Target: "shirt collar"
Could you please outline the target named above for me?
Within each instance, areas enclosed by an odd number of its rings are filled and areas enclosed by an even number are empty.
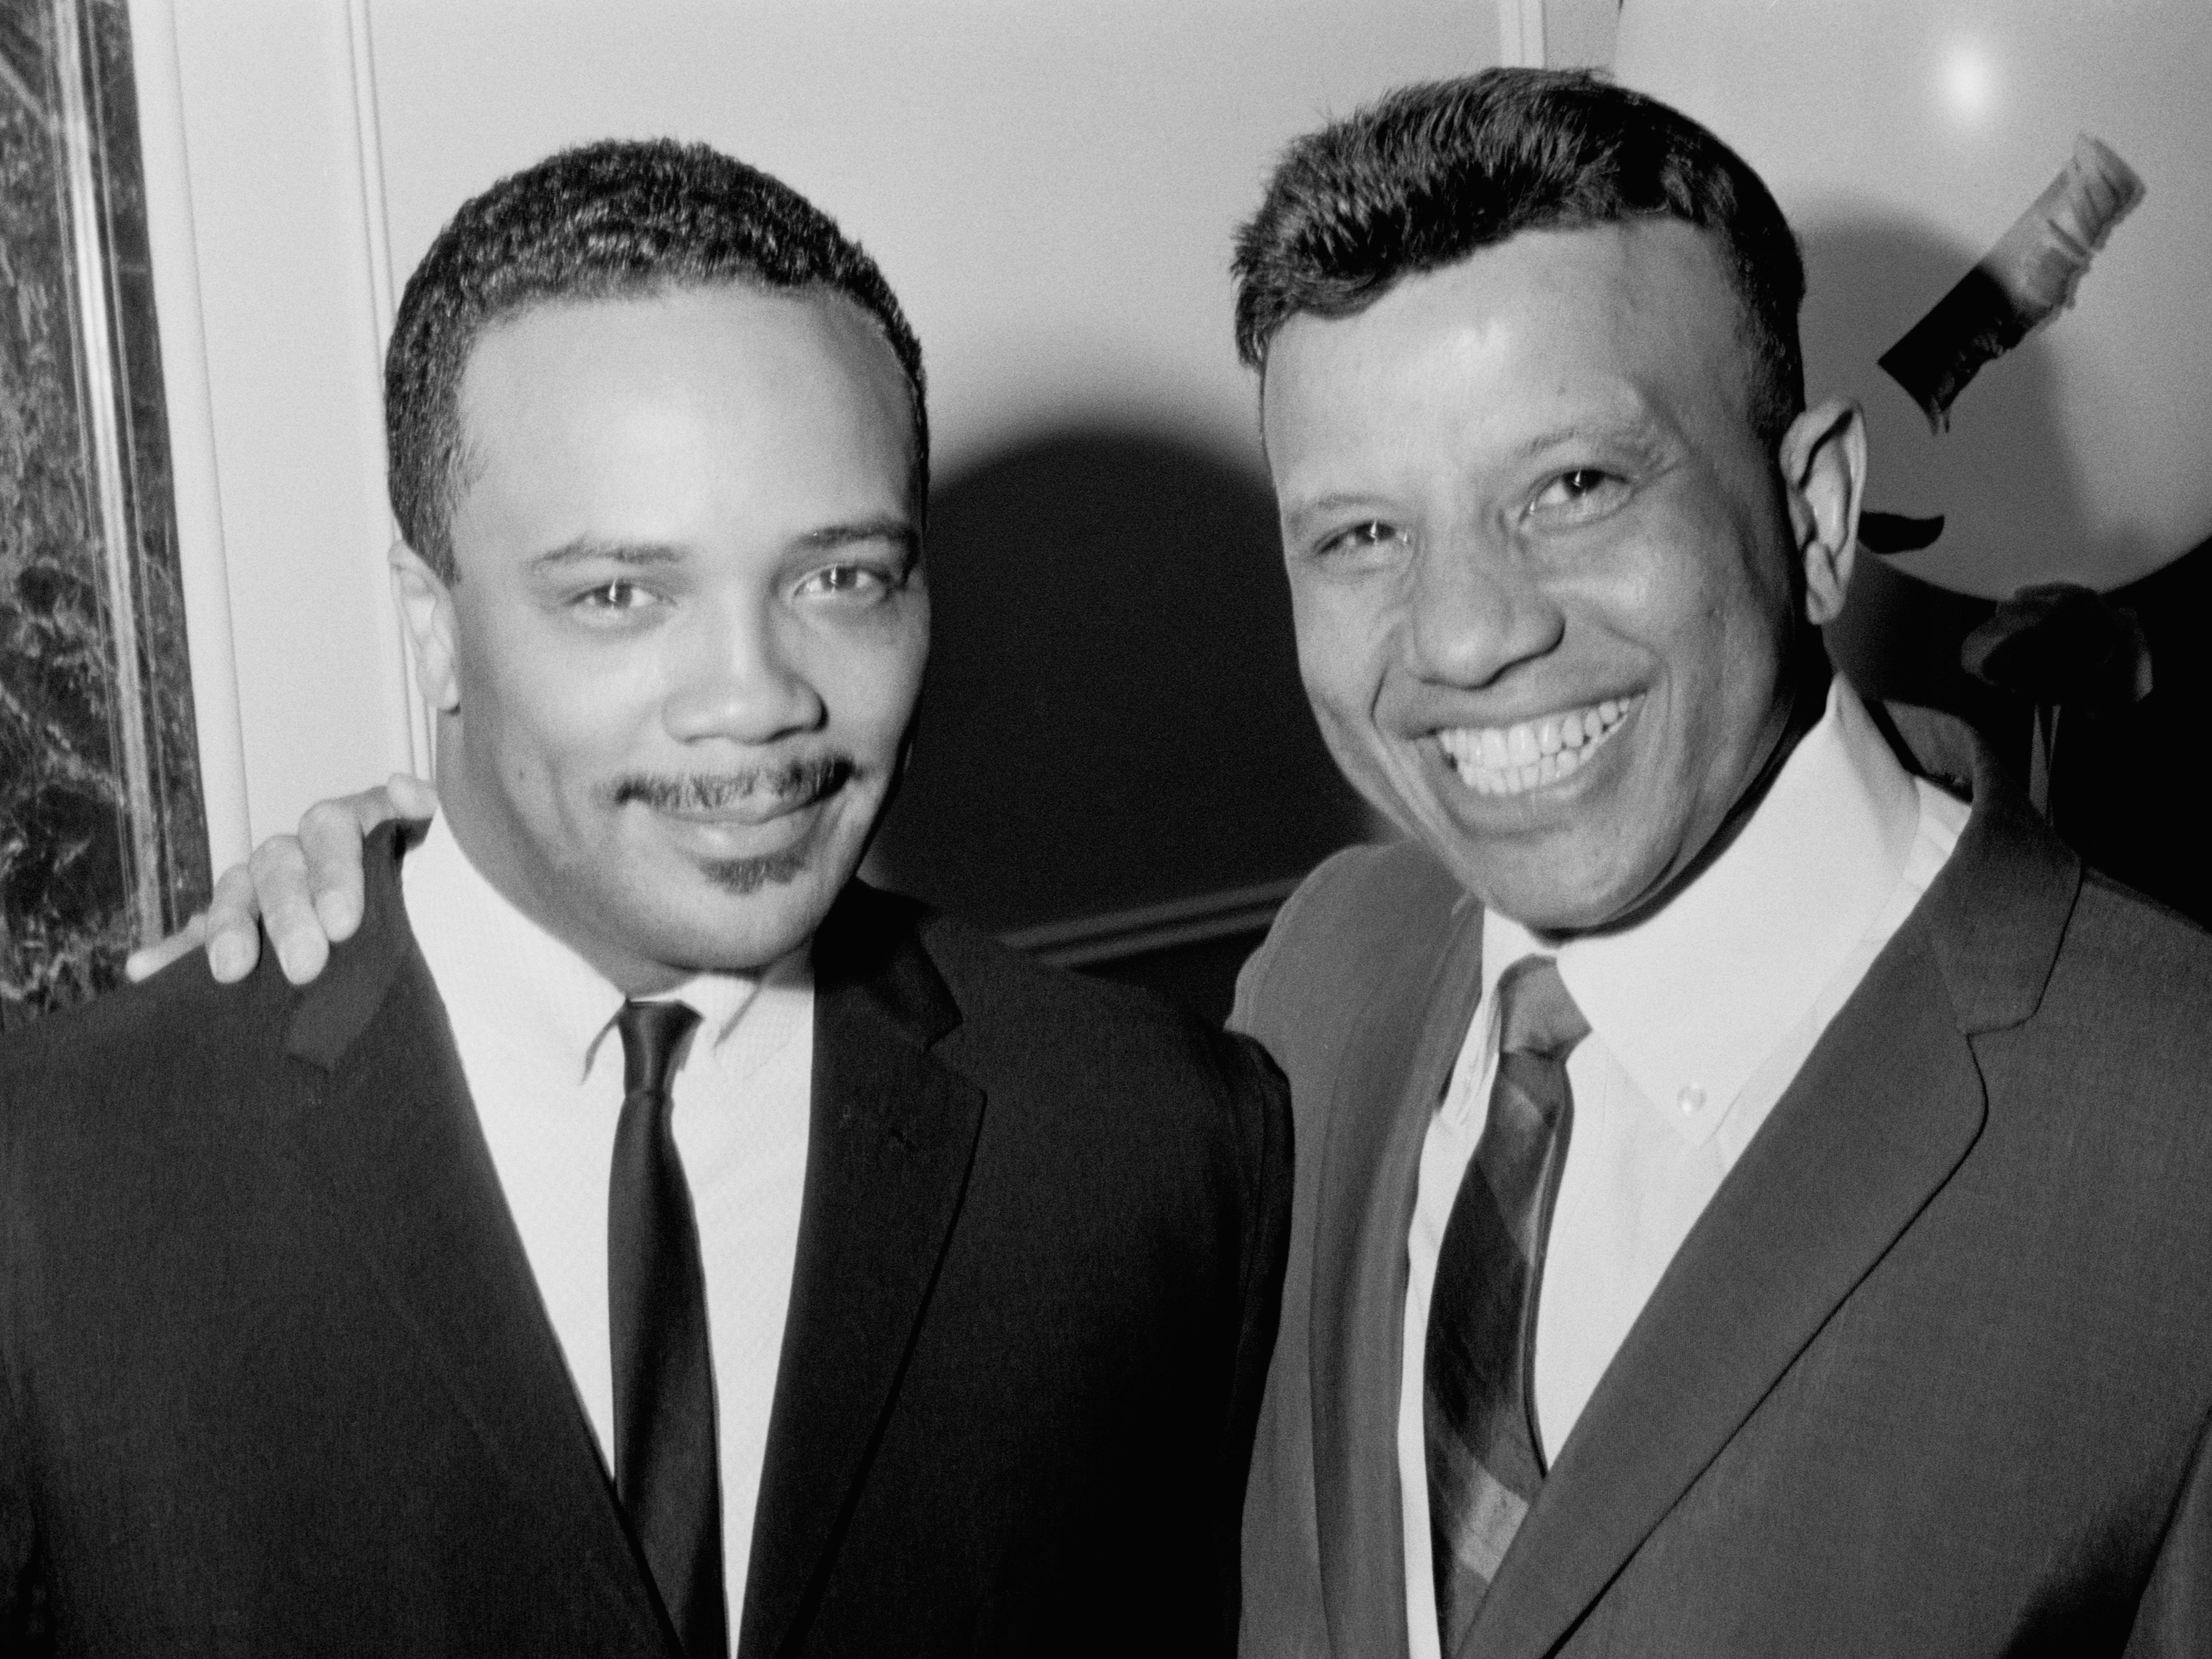
[[[574,951],[518,908],[471,864],[441,813],[402,866],[403,896],[410,923],[451,1018],[498,1036],[509,1049],[542,1064],[557,1063],[562,1075],[579,1081],[590,1074],[605,1050],[619,1069],[620,1043],[605,1042],[624,994]],[[711,1050],[726,1042],[757,998],[764,978],[780,986],[805,980],[805,946],[764,974],[706,973],[667,994],[700,1012],[703,1046]]]
[[[1574,939],[1556,950],[1562,978],[1595,1034],[1648,1100],[1713,1116],[1725,1111],[1763,1060],[1808,1009],[1883,910],[1903,872],[1917,830],[1919,810],[1915,787],[1840,675],[1832,680],[1824,714],[1800,742],[1734,842],[1686,889],[1649,918],[1617,933]],[[1512,962],[1548,948],[1509,917],[1486,914],[1483,965],[1486,996]]]

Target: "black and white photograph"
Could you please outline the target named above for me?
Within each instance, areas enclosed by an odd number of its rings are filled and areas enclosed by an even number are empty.
[[[0,0],[0,1655],[27,1659],[1191,1656],[1191,1659],[2205,1659],[2212,1650],[2212,869],[2193,757],[2212,719],[2212,7],[2156,0]]]

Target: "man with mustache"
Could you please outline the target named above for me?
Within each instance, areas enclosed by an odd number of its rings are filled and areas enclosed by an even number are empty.
[[[78,1654],[1231,1653],[1237,1620],[1237,1520],[1288,1237],[1289,1123],[1282,1082],[1258,1052],[1137,994],[1048,971],[854,875],[902,764],[929,633],[921,541],[927,441],[919,348],[879,271],[827,218],[775,180],[700,146],[609,143],[557,155],[465,204],[409,282],[386,366],[395,579],[438,732],[439,813],[420,838],[372,836],[361,926],[305,989],[269,967],[238,991],[180,970],[10,1038],[0,1058],[0,1648]]]
[[[1637,1656],[2212,1652],[2212,948],[2203,933],[2080,866],[1984,752],[1964,781],[1916,776],[1892,720],[1830,673],[1817,630],[1843,604],[1867,459],[1856,410],[1805,400],[1796,323],[1804,282],[1794,238],[1763,183],[1710,133],[1652,100],[1581,75],[1498,71],[1398,94],[1292,145],[1238,246],[1238,344],[1257,370],[1306,684],[1333,754],[1405,838],[1332,859],[1290,900],[1243,978],[1234,1023],[1267,1042],[1291,1077],[1300,1153],[1290,1272],[1246,1512],[1244,1650],[1256,1656]],[[272,913],[319,949],[295,852],[264,860]],[[353,831],[346,811],[318,821],[316,882],[343,893]]]

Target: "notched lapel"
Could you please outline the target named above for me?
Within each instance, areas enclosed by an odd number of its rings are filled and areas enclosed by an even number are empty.
[[[1407,1248],[1425,1134],[1480,996],[1481,911],[1468,901],[1461,904],[1440,952],[1416,954],[1376,981],[1353,1028],[1359,1036],[1337,1070],[1329,1114],[1315,1247],[1310,1346],[1316,1492],[1325,1608],[1335,1650],[1375,1659],[1405,1651],[1405,1565],[1396,1445]]]
[[[1490,1659],[1536,1659],[1573,1626],[1966,1157],[1984,1121],[1985,1093],[1925,923],[1917,917],[1896,937],[1822,1040],[1678,1251],[1568,1438],[1459,1652]]]
[[[985,1105],[981,1091],[929,1051],[959,1020],[957,1007],[915,935],[911,912],[854,883],[818,936],[811,1119],[800,1233],[752,1541],[738,1651],[747,1659],[780,1652],[811,1609],[912,1346],[966,1188]]]
[[[1970,1039],[2032,1017],[2047,981],[2081,883],[2080,862],[2034,815],[1985,745],[1977,744],[1972,814],[1949,861],[1819,1044],[1677,1253],[1565,1443],[1462,1648],[1485,1659],[1534,1659],[1560,1641],[1966,1157],[1984,1122],[1988,1102]]]
[[[286,1042],[291,1058],[326,1074],[291,1104],[279,1127],[307,1180],[339,1217],[339,1227],[507,1479],[519,1510],[567,1531],[604,1590],[648,1641],[661,1623],[543,1304],[471,1104],[439,997],[408,930],[398,890],[397,845],[385,830],[366,848],[370,890],[362,933],[333,957],[330,970],[302,993]]]

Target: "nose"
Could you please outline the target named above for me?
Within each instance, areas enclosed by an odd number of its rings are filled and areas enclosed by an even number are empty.
[[[1517,665],[1542,656],[1559,643],[1565,615],[1509,538],[1467,528],[1425,542],[1413,563],[1407,601],[1411,665],[1424,679],[1466,689],[1486,686]]]
[[[770,601],[757,598],[700,605],[670,639],[662,720],[670,734],[682,743],[722,739],[751,747],[820,727],[827,708],[809,676],[796,642],[786,637]]]

